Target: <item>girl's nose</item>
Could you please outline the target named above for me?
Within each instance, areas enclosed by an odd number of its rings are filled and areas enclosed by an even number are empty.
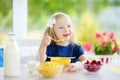
[[[69,29],[68,27],[64,27],[64,31],[66,32],[70,30]]]

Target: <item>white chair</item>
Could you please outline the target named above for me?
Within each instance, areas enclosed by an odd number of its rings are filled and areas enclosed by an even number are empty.
[[[21,39],[17,40],[17,42],[19,46],[21,57],[21,64],[25,64],[29,61],[34,60],[32,61],[36,60],[36,55],[37,55],[40,43],[40,40],[34,39]]]

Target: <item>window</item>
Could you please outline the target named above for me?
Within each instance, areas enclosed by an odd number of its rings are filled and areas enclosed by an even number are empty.
[[[0,0],[0,45],[1,45],[6,43],[8,39],[7,38],[7,33],[11,31],[12,31],[12,0]]]

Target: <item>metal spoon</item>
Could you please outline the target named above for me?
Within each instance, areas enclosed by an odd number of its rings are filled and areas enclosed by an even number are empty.
[[[63,40],[65,39],[60,39],[58,40],[51,38],[53,41],[57,42],[57,43],[65,41]]]

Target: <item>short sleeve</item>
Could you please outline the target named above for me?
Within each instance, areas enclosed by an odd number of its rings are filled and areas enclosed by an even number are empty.
[[[76,58],[78,58],[85,53],[84,52],[84,51],[81,45],[79,44],[75,44],[74,50],[74,54]]]

